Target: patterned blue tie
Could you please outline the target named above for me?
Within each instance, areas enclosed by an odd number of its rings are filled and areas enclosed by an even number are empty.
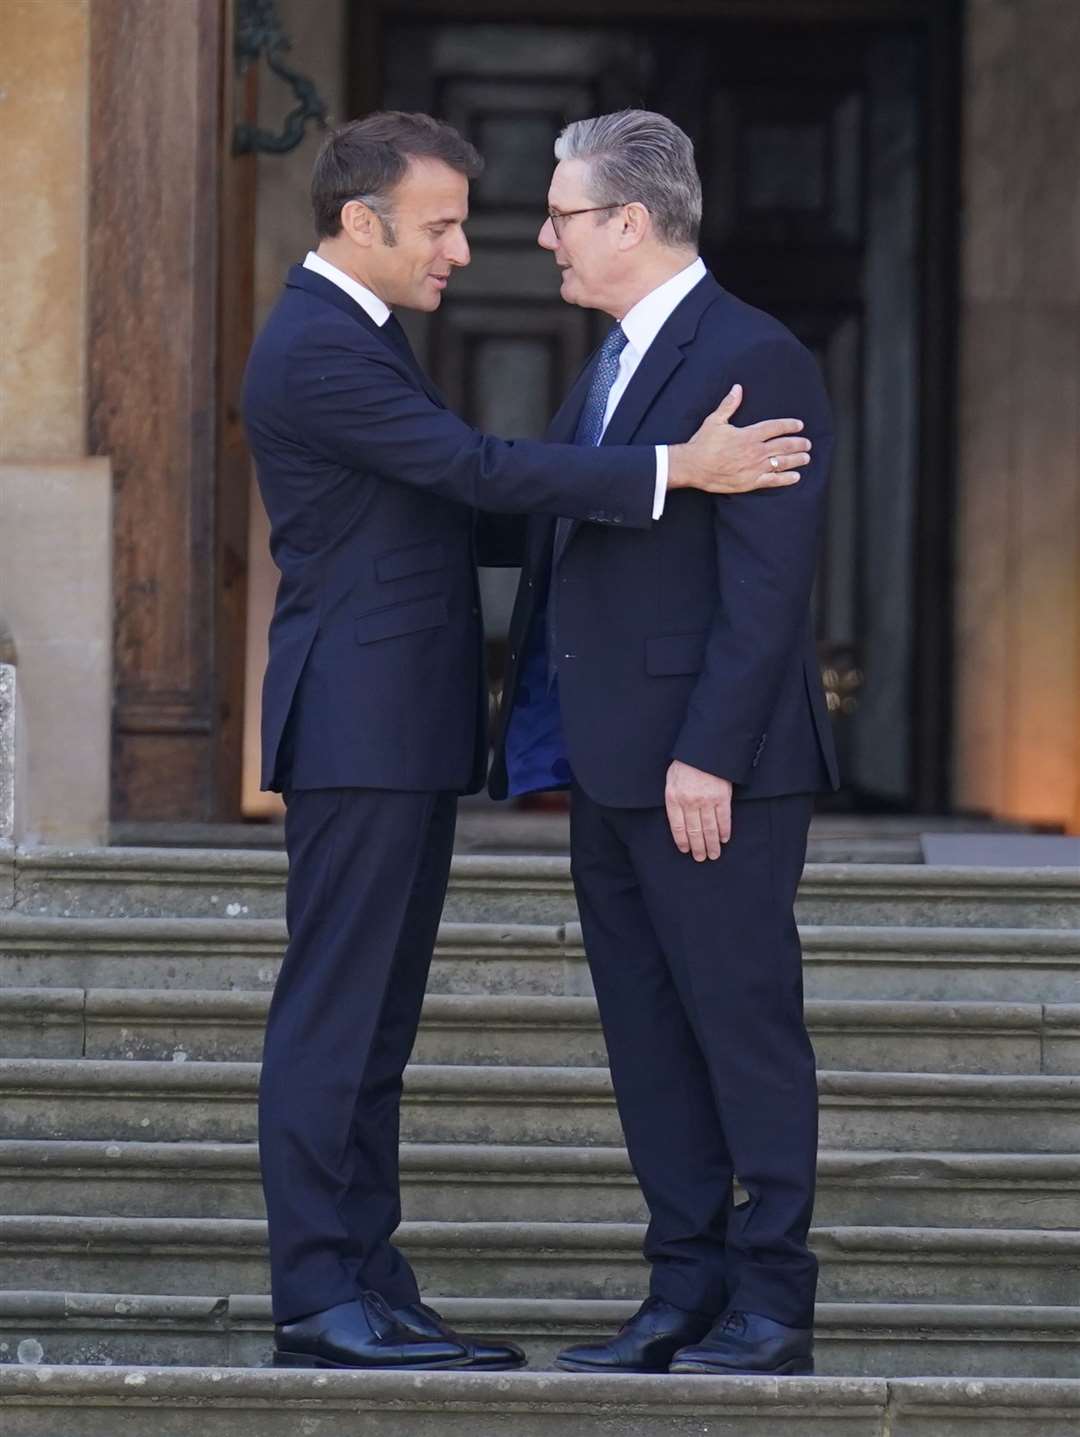
[[[610,392],[618,375],[621,353],[627,342],[627,337],[618,323],[612,329],[601,345],[589,390],[579,420],[574,439],[575,444],[595,446],[599,444],[602,434],[604,417]]]
[[[627,343],[627,338],[620,325],[616,324],[601,345],[590,385],[574,436],[574,444],[596,446],[602,438],[605,414],[611,390],[618,376],[621,353]],[[549,686],[554,681],[558,663],[556,622],[557,592],[556,573],[552,571],[547,608],[547,641]],[[575,521],[561,517],[557,520],[553,554],[555,558],[560,554]]]

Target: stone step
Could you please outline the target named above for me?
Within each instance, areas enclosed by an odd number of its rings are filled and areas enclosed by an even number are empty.
[[[809,861],[919,863],[923,861],[920,835],[924,832],[1000,833],[1026,831],[1016,826],[985,820],[890,816],[855,816],[817,814],[811,823],[808,845]],[[467,798],[459,804],[455,842],[456,852],[480,854],[565,854],[569,852],[569,812],[519,810]],[[276,821],[261,823],[178,823],[166,821],[123,821],[110,824],[110,845],[164,848],[284,849],[284,822]]]
[[[236,1142],[254,1139],[257,1064],[68,1059],[0,1059],[0,1138],[34,1138]],[[838,1148],[1067,1153],[1080,1150],[1080,1077],[839,1072],[820,1071],[821,1146]],[[401,1134],[405,1142],[530,1143],[577,1146],[618,1145],[621,1135],[606,1070],[594,1068],[414,1065],[407,1070]]]
[[[810,998],[1028,1002],[1033,995],[1046,1002],[1080,1003],[1080,930],[802,925],[806,992]],[[285,925],[281,919],[147,918],[85,918],[0,912],[0,978],[3,986],[124,987],[270,990],[285,946]],[[429,983],[430,992],[585,996],[591,991],[578,924],[443,923]]]
[[[128,848],[69,850],[40,847],[17,851],[14,876],[14,907],[23,913],[115,917],[178,915],[239,918],[280,916],[283,910],[286,857],[278,852]],[[798,907],[800,922],[815,924],[1080,928],[1080,868],[999,869],[891,864],[810,864],[803,878]],[[567,857],[457,855],[453,862],[445,915],[447,921],[570,923],[577,917]]]
[[[950,1229],[899,1227],[814,1227],[810,1242],[821,1263],[819,1297],[829,1302],[999,1303],[1069,1306],[1080,1296],[1080,1232],[1002,1229]],[[0,1217],[0,1286],[11,1289],[62,1287],[93,1291],[112,1285],[131,1292],[201,1293],[217,1285],[232,1291],[267,1291],[266,1223],[247,1219],[28,1216]],[[395,1240],[409,1258],[424,1290],[474,1298],[500,1295],[533,1298],[631,1298],[645,1290],[648,1271],[640,1253],[645,1230],[640,1224],[472,1222],[458,1223],[404,1223]]]
[[[361,1383],[350,1373],[227,1370],[219,1368],[84,1368],[0,1368],[0,1401],[7,1437],[64,1437],[190,1437],[194,1428],[208,1437],[356,1437],[496,1437],[686,1437],[707,1432],[712,1437],[959,1437],[976,1429],[987,1437],[1074,1437],[1080,1409],[1080,1383],[1074,1381],[844,1378],[730,1379],[699,1377],[611,1377],[525,1372],[493,1378],[480,1373],[367,1374]]]
[[[1080,1229],[1080,1154],[1019,1154],[824,1150],[819,1154],[816,1220],[821,1225]],[[0,1141],[0,1213],[91,1216],[260,1218],[264,1212],[255,1143],[204,1143],[90,1142],[30,1139]],[[647,1214],[624,1148],[405,1143],[400,1154],[405,1212],[410,1221],[465,1221],[472,1220],[642,1222]]]
[[[0,1363],[205,1365],[260,1366],[268,1362],[271,1346],[270,1298],[258,1295],[174,1296],[29,1290],[0,1292]],[[817,1304],[815,1326],[815,1355],[818,1374],[856,1376],[948,1376],[1080,1379],[1080,1311],[1075,1307],[877,1303],[867,1304]],[[557,1351],[570,1342],[594,1341],[614,1331],[637,1306],[637,1301],[435,1297],[431,1298],[453,1326],[470,1335],[501,1334],[522,1343],[534,1369],[549,1367]]]
[[[827,1068],[884,1071],[1080,1074],[1080,1005],[811,1000],[806,1009],[819,1065]],[[269,993],[241,990],[36,988],[0,988],[0,1057],[77,1057],[164,1060],[254,1061],[260,1058]],[[413,1059],[422,1064],[461,1064],[606,1066],[607,1058],[594,1000],[585,996],[428,995]]]

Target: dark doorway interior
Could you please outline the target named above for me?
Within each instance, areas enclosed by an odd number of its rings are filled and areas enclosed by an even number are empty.
[[[948,733],[951,466],[948,428],[952,291],[953,97],[958,76],[952,5],[773,5],[781,18],[748,23],[745,6],[711,5],[707,13],[682,19],[593,5],[545,22],[446,13],[429,3],[419,15],[357,3],[354,18],[352,112],[381,106],[432,111],[456,123],[484,152],[488,168],[474,190],[470,235],[475,255],[434,317],[413,324],[413,339],[450,402],[476,424],[509,436],[541,434],[565,387],[606,326],[605,317],[562,305],[552,262],[536,245],[556,135],[566,120],[631,105],[657,109],[677,120],[695,141],[706,194],[702,252],[722,285],[783,318],[820,355],[837,417],[837,450],[827,535],[816,594],[818,637],[847,783],[839,802],[849,808],[934,810],[944,804]],[[515,576],[488,575],[485,600],[496,669]]]

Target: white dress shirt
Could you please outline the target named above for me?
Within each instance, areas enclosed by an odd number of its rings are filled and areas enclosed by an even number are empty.
[[[329,263],[314,252],[308,252],[302,266],[320,275],[343,290],[367,313],[377,326],[382,327],[391,315],[391,309],[372,291],[337,267]]]

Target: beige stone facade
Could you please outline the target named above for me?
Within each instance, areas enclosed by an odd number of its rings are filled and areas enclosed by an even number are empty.
[[[0,19],[0,131],[0,191],[4,196],[4,245],[0,253],[0,604],[0,617],[12,631],[18,661],[17,774],[14,819],[17,838],[68,844],[101,841],[108,831],[111,688],[111,498],[108,460],[86,457],[87,293],[87,137],[89,0],[9,0]]]
[[[957,538],[954,802],[959,806],[1080,830],[1080,7],[1068,0],[971,0],[966,46],[959,455],[959,518]]]

